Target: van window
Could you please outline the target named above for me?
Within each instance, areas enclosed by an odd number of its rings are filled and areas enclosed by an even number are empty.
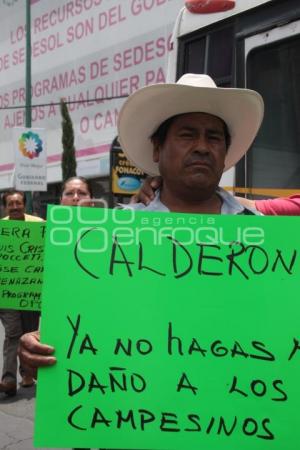
[[[228,27],[217,31],[210,35],[209,44],[208,72],[213,79],[218,80],[224,80],[228,79],[231,75],[232,70],[233,50],[233,31],[232,27]]]
[[[185,69],[184,70],[185,73],[205,73],[205,44],[206,40],[203,36],[203,38],[194,40],[186,44],[186,51],[184,52],[185,58],[184,65]]]
[[[226,87],[231,85],[232,75],[233,51],[234,36],[232,26],[227,26],[210,32],[184,37],[181,42],[183,49],[178,52],[184,55],[183,67],[179,67],[179,76],[186,72],[195,73],[204,73],[208,74],[214,79],[218,86]]]
[[[292,39],[281,41],[252,50],[249,54],[247,60],[247,87],[257,90],[263,96],[265,103],[265,116],[262,127],[246,159],[247,177],[247,187],[286,188],[300,188],[300,37]]]

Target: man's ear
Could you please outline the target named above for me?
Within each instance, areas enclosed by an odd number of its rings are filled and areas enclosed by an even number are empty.
[[[160,148],[159,142],[155,141],[153,143],[153,161],[155,162],[159,162]]]

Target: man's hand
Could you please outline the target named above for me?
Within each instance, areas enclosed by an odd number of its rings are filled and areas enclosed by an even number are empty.
[[[28,333],[24,334],[20,339],[18,352],[20,360],[21,365],[23,366],[27,373],[29,373],[36,378],[37,368],[46,366],[50,366],[56,363],[56,358],[52,355],[54,351],[53,347],[40,343],[40,332],[38,331]]]
[[[131,197],[130,202],[130,203],[134,203],[141,202],[147,205],[154,199],[156,189],[157,189],[161,186],[162,182],[162,178],[158,176],[156,177],[152,177],[148,176],[144,181],[139,192]]]

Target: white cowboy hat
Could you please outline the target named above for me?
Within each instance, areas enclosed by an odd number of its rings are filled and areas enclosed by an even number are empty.
[[[193,112],[204,112],[221,118],[227,125],[231,138],[231,142],[226,156],[224,171],[235,165],[247,151],[254,139],[262,122],[264,111],[264,105],[262,97],[255,91],[246,89],[226,88],[218,88],[214,82],[208,75],[198,74],[185,74],[176,83],[168,84],[169,83],[152,85],[142,88],[130,95],[121,108],[118,121],[118,131],[119,141],[124,152],[134,165],[150,175],[159,175],[158,164],[152,160],[153,146],[149,138],[164,121],[175,115]]]

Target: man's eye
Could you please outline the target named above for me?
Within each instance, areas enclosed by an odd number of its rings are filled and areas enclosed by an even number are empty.
[[[188,133],[184,132],[186,133],[182,133],[181,132],[180,137],[184,138],[191,139],[194,137],[192,133]]]
[[[221,136],[217,135],[211,135],[210,134],[209,139],[215,141],[220,141],[222,140]]]

